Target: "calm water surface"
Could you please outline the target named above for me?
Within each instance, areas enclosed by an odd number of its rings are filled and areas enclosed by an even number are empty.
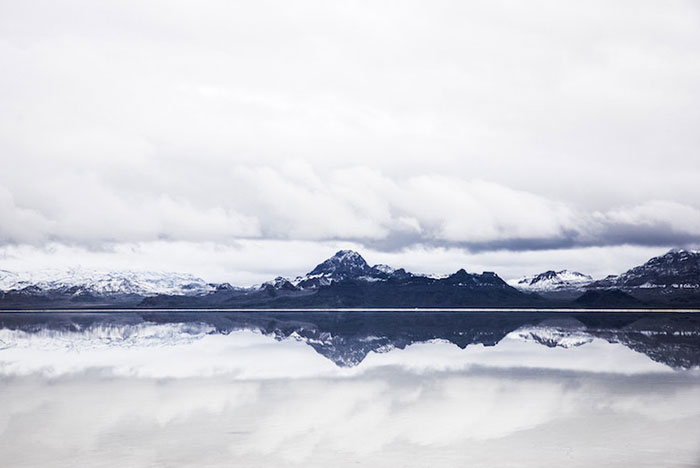
[[[442,312],[215,313],[162,311],[135,313],[0,313],[0,458],[3,466],[321,466],[700,466],[700,317],[692,314],[517,313],[509,312],[460,313]]]

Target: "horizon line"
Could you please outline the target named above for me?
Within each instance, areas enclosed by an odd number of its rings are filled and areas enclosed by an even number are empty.
[[[0,314],[12,313],[106,313],[127,312],[131,313],[142,312],[485,312],[525,312],[540,313],[544,312],[565,313],[573,312],[622,313],[700,313],[700,308],[562,308],[484,307],[464,308],[417,307],[413,308],[407,307],[400,308],[392,307],[383,308],[379,307],[360,308],[348,307],[346,308],[198,308],[86,308],[64,309],[0,309]]]

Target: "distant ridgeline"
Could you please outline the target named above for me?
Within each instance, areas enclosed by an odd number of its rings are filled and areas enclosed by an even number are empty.
[[[279,277],[255,287],[243,288],[224,283],[209,283],[190,275],[132,271],[106,272],[88,270],[46,271],[24,274],[0,270],[0,307],[6,309],[131,307],[158,308],[340,308],[385,307],[522,307],[545,308],[561,307],[594,308],[700,308],[700,252],[674,249],[620,275],[597,280],[585,274],[566,270],[545,272],[506,283],[494,272],[469,273],[462,268],[450,276],[438,277],[415,274],[380,264],[370,266],[359,253],[343,249],[318,265],[308,274],[291,279]]]

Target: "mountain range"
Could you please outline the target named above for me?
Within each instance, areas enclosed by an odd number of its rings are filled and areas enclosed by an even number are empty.
[[[343,249],[319,264],[307,274],[293,278],[278,277],[261,285],[247,288],[235,287],[228,283],[209,283],[196,276],[170,273],[73,269],[68,271],[50,270],[22,273],[0,270],[0,307],[8,309],[106,307],[191,308],[300,308],[425,307],[524,307],[547,308],[555,307],[606,308],[629,307],[700,307],[700,251],[675,249],[618,275],[595,280],[590,276],[570,270],[551,270],[507,283],[494,272],[470,273],[462,269],[450,275],[439,277],[411,273],[402,268],[396,269],[384,264],[369,265],[358,252]]]

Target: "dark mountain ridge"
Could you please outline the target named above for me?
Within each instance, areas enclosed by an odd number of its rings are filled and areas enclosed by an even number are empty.
[[[155,296],[144,299],[139,306],[160,308],[175,307],[271,308],[289,308],[434,307],[486,307],[539,305],[543,302],[537,296],[523,293],[510,286],[493,272],[469,273],[463,268],[443,279],[409,273],[402,269],[394,269],[385,265],[370,266],[358,252],[341,250],[311,270],[307,275],[291,280],[279,277],[255,289],[212,294],[202,297]]]
[[[661,305],[669,307],[700,307],[700,251],[690,251],[682,249],[673,249],[662,255],[654,258],[617,276],[609,276],[604,279],[592,282],[585,287],[588,290],[620,290],[640,301],[654,306]]]

